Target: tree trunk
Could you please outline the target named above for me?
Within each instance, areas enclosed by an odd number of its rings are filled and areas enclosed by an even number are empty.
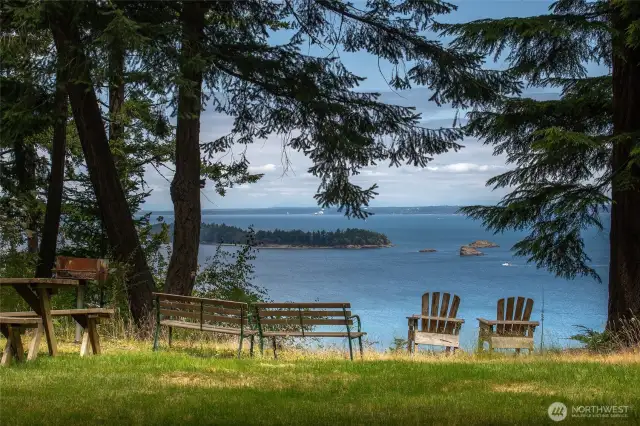
[[[66,146],[66,134],[68,102],[65,87],[66,78],[60,64],[56,74],[55,111],[55,117],[51,153],[51,168],[48,185],[46,210],[39,253],[39,258],[35,276],[43,278],[51,277],[51,271],[54,266],[57,246],[57,240],[60,221],[64,180],[64,173]],[[61,58],[57,59],[62,62]]]
[[[624,323],[619,320],[629,319],[631,315],[640,316],[640,168],[636,164],[631,171],[632,186],[626,185],[621,187],[614,184],[612,195],[610,246],[609,299],[608,314],[608,329],[617,330]],[[620,13],[614,12],[612,18],[613,28],[621,34],[614,40],[614,46],[618,53],[613,56],[613,114],[614,136],[640,131],[640,48],[632,48],[625,44],[624,38],[632,21],[640,18],[640,7],[630,1],[629,7],[632,11],[630,16],[622,17]],[[634,139],[614,144],[612,156],[612,170],[619,170],[628,164],[631,150],[638,145],[637,134]]]
[[[120,116],[125,97],[125,86],[124,77],[125,57],[126,51],[116,41],[110,46],[109,59],[109,111],[110,115],[109,132],[109,140],[111,145],[116,141],[121,141],[124,136],[124,125]],[[117,168],[121,161],[116,154],[114,158]]]
[[[204,27],[206,8],[201,2],[184,2],[182,14],[182,46],[180,56],[180,70],[183,81],[179,88],[178,97],[178,111],[175,154],[176,170],[171,186],[171,196],[174,206],[174,232],[172,257],[169,265],[165,290],[170,293],[188,295],[192,293],[197,266],[201,216],[200,193],[200,153],[199,144],[201,97],[201,90],[203,75],[201,62],[197,58],[200,52],[199,48],[204,35]]]
[[[91,65],[84,52],[78,28],[73,20],[73,2],[50,3],[51,16],[49,20],[56,48],[61,56],[67,58],[68,68],[68,80],[66,87],[89,174],[98,202],[109,242],[117,260],[128,264],[127,277],[127,290],[131,312],[136,324],[142,325],[144,321],[150,319],[149,312],[152,305],[152,292],[155,287],[154,279],[148,267],[145,256],[142,250],[134,223],[110,150],[95,92],[90,76]]]

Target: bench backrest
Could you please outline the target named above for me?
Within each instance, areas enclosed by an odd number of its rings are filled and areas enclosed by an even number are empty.
[[[516,297],[510,297],[498,300],[497,305],[497,321],[530,321],[532,311],[534,302],[533,299],[519,296],[516,301]],[[497,334],[516,335],[525,335],[528,329],[527,326],[515,324],[511,325],[498,324],[496,328]]]
[[[460,297],[454,294],[437,292],[429,293],[423,293],[422,300],[422,315],[443,318],[456,318],[460,303]],[[422,319],[421,330],[425,332],[450,334],[459,329],[458,324],[449,321],[426,319]]]
[[[108,262],[104,259],[82,258],[62,256],[57,256],[54,272],[57,277],[62,278],[93,279],[103,281],[107,279],[108,273]]]
[[[214,324],[218,326],[234,328],[246,328],[248,325],[248,306],[246,303],[215,299],[202,298],[161,293],[153,293],[156,299],[158,315],[171,318],[203,325],[210,324]]]
[[[309,303],[256,303],[254,306],[256,314],[256,320],[261,328],[264,326],[290,326],[302,332],[306,331],[312,326],[353,326],[352,316],[350,303],[345,302],[333,303],[323,303],[311,302]]]

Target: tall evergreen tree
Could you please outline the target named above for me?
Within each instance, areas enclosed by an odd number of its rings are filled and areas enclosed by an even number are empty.
[[[488,19],[462,24],[435,26],[446,34],[455,36],[454,48],[471,49],[480,54],[504,58],[509,74],[517,76],[532,87],[559,87],[563,90],[558,101],[504,96],[498,103],[471,113],[466,131],[494,146],[494,154],[504,154],[514,168],[489,180],[488,186],[513,189],[497,206],[469,206],[462,210],[472,217],[481,219],[488,228],[497,232],[512,229],[528,229],[530,234],[515,245],[516,253],[562,277],[571,278],[584,274],[600,280],[584,248],[583,231],[590,227],[604,228],[602,213],[611,211],[608,327],[615,330],[632,315],[640,316],[640,135],[640,2],[625,0],[598,1],[560,0],[550,6],[550,14],[525,18]],[[594,76],[587,73],[588,64],[604,64],[611,72]]]

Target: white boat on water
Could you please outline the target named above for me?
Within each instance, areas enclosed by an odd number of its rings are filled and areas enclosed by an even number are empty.
[[[513,265],[508,262],[506,262],[501,265],[503,266],[511,266]]]

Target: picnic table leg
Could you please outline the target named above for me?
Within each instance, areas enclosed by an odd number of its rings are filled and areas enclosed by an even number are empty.
[[[101,349],[99,340],[99,336],[97,330],[97,318],[88,318],[88,328],[89,340],[90,340],[94,355],[98,355],[101,353]]]
[[[57,354],[57,343],[54,332],[51,314],[51,303],[49,294],[46,288],[38,288],[37,290],[43,325],[46,337],[49,353],[52,357]]]
[[[38,353],[41,338],[43,330],[42,324],[38,324],[38,327],[34,330],[34,335],[29,345],[29,348],[27,358],[28,361],[36,358]]]
[[[83,334],[81,346],[80,351],[80,356],[83,357],[90,354],[89,349],[90,342],[89,339],[89,334],[87,330],[85,330]]]
[[[80,284],[77,288],[76,301],[76,308],[81,310],[84,306],[84,300],[85,286],[86,280],[81,280]],[[74,342],[77,343],[81,342],[82,336],[83,328],[80,324],[76,323],[75,338]]]

